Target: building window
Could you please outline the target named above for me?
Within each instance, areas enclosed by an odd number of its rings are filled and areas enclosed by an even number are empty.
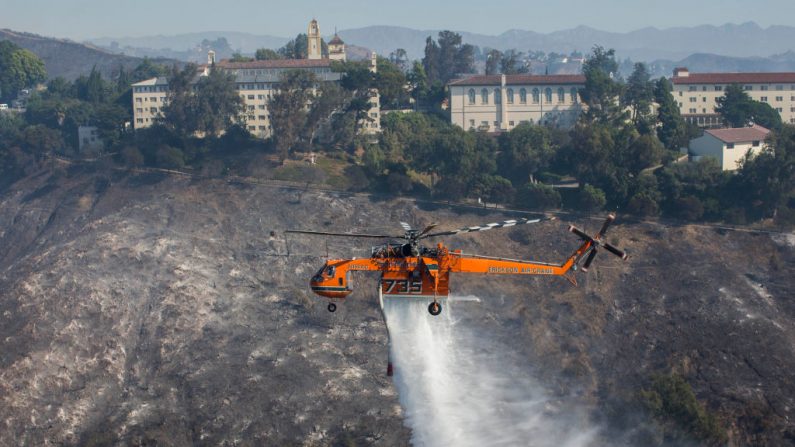
[[[691,85],[690,87],[689,85],[688,91],[697,91],[697,86],[693,85]]]
[[[723,91],[722,86],[718,85],[717,85],[715,87],[714,85],[714,90],[717,91]]]
[[[475,120],[470,118],[469,123],[470,128],[474,128],[475,124]]]
[[[499,128],[499,121],[494,121],[494,126],[495,128]]]
[[[498,87],[497,89],[494,89],[494,103],[497,104],[501,104],[501,91]]]
[[[768,86],[767,85],[763,85],[759,88],[763,91],[767,91],[768,90]]]
[[[734,143],[727,143],[726,145],[727,149],[733,149],[734,147]]]
[[[158,98],[156,97],[152,97],[151,96],[150,101],[154,102],[158,102],[157,101]]]
[[[707,86],[705,85],[703,86],[702,87],[702,91],[707,91]]]
[[[134,100],[138,103],[141,103],[142,102],[142,98],[139,97]]]
[[[534,88],[532,92],[533,103],[539,103],[540,101],[540,92],[538,88]]]
[[[679,91],[678,93],[680,97],[683,96],[683,91]]]
[[[766,101],[768,100],[766,96],[762,96],[761,98],[760,96],[760,101],[764,102],[768,102]]]
[[[142,118],[138,118],[137,117],[136,122],[140,124],[141,123],[143,123],[143,119]]]
[[[692,103],[697,102],[697,98],[695,97],[690,97],[688,101]]]
[[[151,109],[150,107],[150,111],[152,114],[156,114],[157,113],[157,109],[156,107],[152,107]]]
[[[475,104],[475,100],[476,96],[475,90],[471,88],[470,90],[469,88],[468,94],[469,104]]]
[[[571,102],[575,104],[578,103],[578,89],[575,87],[570,88]]]
[[[136,113],[143,113],[143,108],[136,108]]]
[[[783,97],[782,96],[778,96],[774,99],[777,101],[783,101]]]
[[[258,126],[258,128],[260,131],[264,131],[266,130],[266,126]]]
[[[481,121],[481,127],[485,129],[488,129],[489,127],[488,121]]]
[[[258,108],[260,110],[265,110],[266,106],[264,105],[259,105]]]
[[[256,126],[249,126],[249,130],[252,131],[256,130]]]
[[[512,127],[515,125],[514,122],[515,121],[509,121],[509,126]]]
[[[776,85],[776,90],[778,91],[782,91],[784,88],[784,86],[782,85]]]
[[[520,103],[525,104],[527,103],[527,92],[525,88],[521,88],[520,91]]]
[[[775,109],[777,110],[776,111],[780,113],[784,112],[783,111],[783,108],[779,107]]]
[[[690,114],[695,114],[697,113],[697,109],[693,108],[690,108],[689,111]]]
[[[753,86],[751,85],[746,85],[742,88],[747,91],[751,91],[753,90]]]
[[[702,97],[702,102],[707,102],[707,98],[706,97]]]
[[[481,91],[481,103],[484,104],[488,104],[488,90],[484,88]]]
[[[266,116],[264,115],[259,115],[258,118],[260,120],[266,120]]]
[[[248,107],[247,105],[247,110],[252,111],[256,108],[254,107],[256,106],[250,105]]]
[[[265,99],[265,95],[257,95],[257,99],[259,100],[263,100]]]
[[[758,140],[756,140],[752,142],[752,146],[754,147],[758,147],[760,145],[760,141]]]
[[[551,88],[546,88],[545,91],[545,100],[547,103],[551,103],[552,101],[552,92]]]
[[[565,102],[565,96],[564,89],[561,87],[559,87],[557,91],[558,101],[558,103],[562,103]]]
[[[514,102],[514,92],[512,88],[510,88],[506,90],[507,96],[507,101],[509,104],[513,104]]]

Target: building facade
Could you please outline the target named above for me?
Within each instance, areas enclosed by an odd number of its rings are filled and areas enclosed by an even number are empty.
[[[294,70],[303,70],[311,72],[322,82],[339,82],[342,74],[332,70],[332,62],[346,60],[344,42],[336,35],[329,47],[330,58],[319,57],[320,47],[319,27],[314,19],[309,25],[308,46],[310,58],[304,59],[288,59],[241,62],[233,62],[226,60],[216,62],[212,50],[208,55],[208,64],[199,67],[199,76],[206,76],[212,67],[229,72],[234,76],[237,89],[245,104],[244,123],[251,134],[260,138],[268,138],[272,132],[268,110],[268,104],[273,95],[278,91],[278,85],[285,73]],[[133,125],[136,130],[151,126],[162,113],[162,108],[167,99],[168,83],[167,78],[152,78],[133,85]],[[371,107],[368,112],[369,120],[362,124],[363,132],[368,134],[380,132],[380,105],[378,91],[370,91]],[[370,62],[371,71],[375,71],[376,56],[373,52]],[[313,40],[316,45],[317,53],[312,49]]]
[[[157,77],[139,82],[132,85],[133,117],[133,128],[136,130],[150,126],[154,123],[156,119],[162,116],[162,107],[166,104],[168,89],[168,82],[166,78],[162,77]]]
[[[741,85],[753,100],[767,103],[779,113],[784,123],[795,124],[795,73],[791,72],[745,73],[691,73],[685,68],[675,68],[671,81],[673,86],[673,95],[678,104],[680,112],[685,120],[701,127],[723,127],[721,116],[715,112],[717,98],[722,97],[727,86],[733,84]]]
[[[467,130],[472,129],[489,132],[497,132],[508,131],[523,122],[547,125],[562,128],[570,128],[575,124],[582,110],[582,106],[579,96],[579,90],[584,87],[585,79],[584,75],[475,75],[449,82],[451,122]]]
[[[691,140],[689,145],[688,154],[692,160],[696,161],[704,157],[711,157],[716,159],[723,170],[735,170],[739,167],[738,162],[750,151],[754,156],[766,147],[765,140],[770,131],[762,126],[755,125],[751,127],[739,128],[707,129],[701,137]]]

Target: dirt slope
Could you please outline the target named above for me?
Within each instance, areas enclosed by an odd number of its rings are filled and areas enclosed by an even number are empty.
[[[490,222],[507,216],[426,208],[406,200],[378,201],[365,197],[145,175],[88,173],[76,169],[55,183],[43,175],[20,182],[0,197],[0,445],[80,444],[249,445],[404,445],[409,438],[393,384],[385,375],[386,331],[373,295],[374,277],[356,277],[357,290],[335,314],[326,313],[325,304],[310,296],[306,283],[328,249],[332,256],[368,256],[367,242],[284,237],[285,228],[395,231],[400,219],[418,225],[440,220],[446,228]],[[463,321],[487,332],[515,352],[555,395],[572,397],[593,409],[595,421],[614,427],[610,443],[632,443],[633,432],[615,421],[632,420],[621,412],[654,373],[679,373],[692,385],[697,397],[725,422],[734,445],[795,445],[795,354],[795,305],[792,294],[795,252],[791,238],[689,227],[618,223],[608,238],[632,253],[626,264],[603,252],[589,274],[578,273],[580,288],[555,278],[455,277],[455,292],[481,296],[485,302],[457,307]],[[472,252],[540,260],[560,260],[578,244],[561,221],[533,227],[451,238],[446,244]],[[583,218],[575,223],[593,232],[600,223]]]

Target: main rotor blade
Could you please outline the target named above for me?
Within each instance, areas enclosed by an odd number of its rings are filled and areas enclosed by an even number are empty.
[[[318,231],[298,230],[286,230],[285,233],[311,234],[318,235],[349,237],[369,238],[388,239],[394,239],[403,238],[403,236],[385,235],[364,234],[348,233],[322,232]]]
[[[524,218],[513,220],[509,220],[499,223],[492,223],[480,226],[467,227],[456,230],[428,234],[421,237],[422,238],[460,234],[474,232],[486,231],[492,229],[510,227],[520,225],[538,223],[544,221],[555,220],[555,217],[545,217],[543,218],[530,219]]]
[[[438,223],[432,223],[427,226],[419,233],[418,237],[422,237],[431,230],[439,225]]]
[[[408,223],[404,222],[400,222],[401,227],[406,231],[411,231],[412,229],[412,228]]]
[[[569,231],[577,235],[581,238],[586,241],[593,241],[593,238],[592,238],[587,234],[572,225],[569,226]]]

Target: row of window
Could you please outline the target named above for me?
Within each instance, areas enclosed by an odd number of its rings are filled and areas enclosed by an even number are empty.
[[[489,90],[485,88],[480,90],[481,104],[489,104]],[[476,90],[470,87],[468,93],[469,105],[476,104]],[[544,89],[545,103],[552,103],[553,99],[553,90],[549,88]],[[500,104],[502,100],[502,93],[500,88],[494,88],[494,104]],[[519,101],[522,105],[527,103],[527,89],[521,88],[519,91]],[[558,103],[565,103],[565,89],[561,87],[557,89],[557,99]],[[578,103],[578,89],[573,86],[570,90],[571,103]],[[539,103],[541,91],[537,88],[532,89],[532,103]],[[509,104],[514,103],[514,91],[511,87],[506,90],[506,99]]]
[[[163,85],[161,86],[140,86],[134,87],[134,92],[138,93],[155,92],[164,92],[168,91],[167,85]]]
[[[135,100],[136,103],[149,102],[158,102],[158,97],[136,97]],[[166,102],[166,98],[167,97],[164,96],[160,97],[160,102]]]
[[[291,68],[276,68],[272,69],[249,69],[227,70],[235,75],[245,75],[249,76],[262,75],[277,75],[283,73]],[[303,69],[318,74],[328,73],[332,73],[330,68],[311,68],[309,69]]]
[[[691,92],[698,91],[699,89],[697,85],[689,85],[687,90]],[[771,85],[760,85],[758,90],[764,91],[768,91]],[[753,85],[743,85],[743,89],[749,91],[755,90]],[[721,85],[713,85],[714,91],[722,91],[724,87]],[[775,85],[775,90],[780,91],[786,90],[784,85]],[[701,85],[701,91],[708,91],[708,85]],[[789,89],[795,91],[795,84],[792,84]]]

